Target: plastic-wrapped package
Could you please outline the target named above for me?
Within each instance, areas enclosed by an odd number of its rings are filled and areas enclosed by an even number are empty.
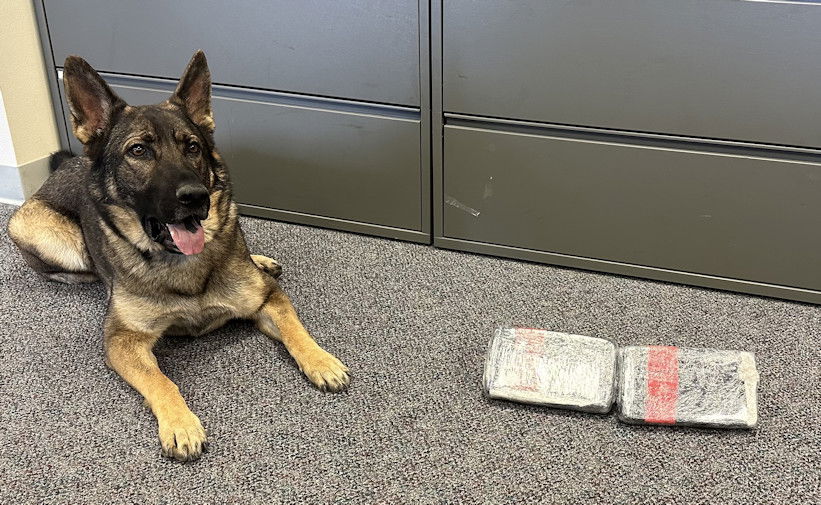
[[[488,397],[605,414],[611,409],[614,400],[616,348],[610,340],[537,329],[501,327],[494,332],[486,359],[483,386]]]
[[[758,374],[753,354],[748,352],[682,348],[662,346],[630,346],[619,349],[619,375],[617,383],[618,409],[620,419],[629,423],[704,426],[732,428],[754,428],[757,423],[757,394]]]

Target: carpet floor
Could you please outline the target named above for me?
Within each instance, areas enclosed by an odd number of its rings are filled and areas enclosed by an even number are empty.
[[[458,503],[649,504],[820,503],[821,494],[821,307],[810,305],[434,249],[430,247],[251,218],[241,218],[252,251],[278,258],[284,266],[282,282],[315,339],[350,366],[354,378],[347,394],[324,394],[309,386],[285,351],[260,335],[250,323],[236,322],[201,338],[165,338],[155,350],[161,367],[177,385],[210,434],[211,450],[199,462],[182,464],[160,458],[155,420],[132,389],[104,365],[100,338],[106,293],[100,284],[72,286],[41,280],[25,264],[4,231],[0,241],[0,504],[156,503]],[[584,414],[487,400],[479,387],[487,343],[497,322],[612,338],[618,344],[656,344],[748,350],[756,354],[760,374],[758,430],[730,431],[624,425],[611,415]],[[13,207],[0,204],[0,224],[4,229]]]

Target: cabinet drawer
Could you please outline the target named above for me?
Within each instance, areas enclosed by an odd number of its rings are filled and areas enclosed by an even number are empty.
[[[821,262],[817,261],[821,243],[818,225],[821,214],[821,162],[699,151],[686,147],[663,147],[598,140],[517,133],[451,125],[445,127],[443,237],[622,263],[821,291]]]
[[[76,54],[85,58],[99,71],[170,78],[178,78],[195,49],[205,49],[214,82],[226,84],[405,105],[419,106],[419,38],[417,1],[383,2],[376,0],[359,0],[340,2],[329,0],[239,0],[228,2],[213,0],[114,2],[107,0],[46,0],[45,9],[56,66],[61,66],[67,54]]]
[[[349,103],[323,103],[307,98],[218,87],[213,89],[213,108],[216,125],[216,142],[230,170],[236,202],[272,209],[409,230],[421,230],[422,197],[421,192],[420,125],[417,112],[397,108],[385,109]],[[107,75],[107,79],[114,91],[130,104],[148,104],[161,102],[169,96],[175,83],[156,80],[133,79]],[[81,152],[79,144],[72,136],[72,150]]]
[[[445,111],[552,123],[801,146],[821,147],[821,57],[821,4],[769,3],[734,0],[600,0],[563,2],[536,0],[501,2],[493,0],[449,0],[443,4],[443,70]]]

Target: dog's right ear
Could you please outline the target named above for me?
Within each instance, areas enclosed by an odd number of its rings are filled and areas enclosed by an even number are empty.
[[[68,56],[65,61],[63,72],[64,82],[70,110],[74,135],[85,145],[103,136],[104,132],[112,126],[111,122],[114,112],[126,106],[125,102],[116,95],[94,69],[82,58],[75,56]]]

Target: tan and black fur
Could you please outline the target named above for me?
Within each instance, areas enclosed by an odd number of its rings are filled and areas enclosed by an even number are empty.
[[[39,191],[13,214],[7,230],[29,264],[37,271],[52,280],[71,283],[102,280],[108,288],[109,300],[104,329],[105,361],[144,397],[157,419],[163,454],[181,460],[197,459],[207,445],[205,430],[180,394],[178,387],[160,371],[151,349],[161,336],[175,334],[198,335],[211,331],[233,318],[252,319],[264,334],[283,343],[307,378],[321,390],[338,391],[348,386],[348,369],[313,340],[301,323],[289,299],[275,280],[281,269],[273,259],[249,253],[239,223],[226,168],[214,145],[210,95],[210,76],[203,52],[195,53],[173,95],[166,102],[152,106],[128,106],[118,97],[83,59],[71,55],[64,65],[64,77],[75,136],[84,144],[85,156],[77,158],[61,152],[53,156],[54,172]],[[205,244],[201,253],[187,256],[173,251],[149,235],[146,219],[150,216],[170,222],[196,217],[204,230]],[[207,188],[207,197],[195,205],[181,204],[173,196],[185,184]]]

